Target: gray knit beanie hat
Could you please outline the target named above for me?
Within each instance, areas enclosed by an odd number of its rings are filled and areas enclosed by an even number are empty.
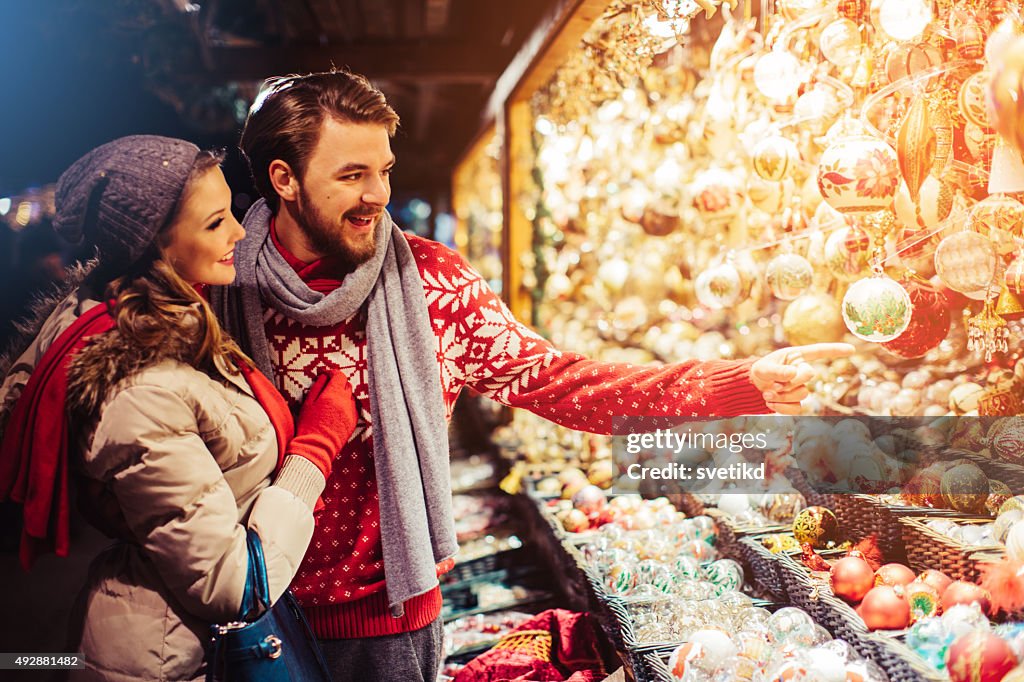
[[[128,267],[142,255],[168,220],[182,194],[186,182],[200,150],[197,146],[183,140],[151,135],[139,135],[119,138],[93,149],[69,167],[58,180],[55,197],[56,211],[54,227],[61,236],[73,243],[85,242],[96,247],[100,260],[107,265]]]

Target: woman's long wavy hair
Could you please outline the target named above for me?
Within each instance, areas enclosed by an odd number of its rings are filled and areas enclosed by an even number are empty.
[[[198,154],[185,184],[180,198],[171,215],[143,256],[125,273],[107,281],[105,285],[95,287],[104,291],[104,301],[114,301],[114,315],[119,332],[144,348],[156,351],[171,338],[183,338],[190,342],[189,356],[182,359],[198,369],[212,370],[215,359],[225,360],[225,365],[234,372],[241,363],[252,366],[251,362],[232,339],[223,332],[210,306],[194,287],[184,280],[162,256],[162,249],[169,245],[171,229],[195,182],[218,166],[224,159],[224,153],[205,150]]]

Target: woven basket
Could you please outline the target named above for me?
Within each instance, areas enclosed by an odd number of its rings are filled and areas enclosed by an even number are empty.
[[[948,676],[932,668],[911,649],[898,640],[884,635],[873,634],[869,636],[876,641],[877,653],[875,660],[887,674],[890,682],[948,682]]]
[[[832,509],[835,503],[833,499],[834,495],[818,489],[810,481],[802,470],[796,467],[788,467],[785,472],[786,477],[797,491],[803,496],[808,506],[823,506]]]
[[[979,553],[988,554],[999,553],[999,548],[990,546],[967,546],[937,532],[925,525],[929,517],[903,517],[898,520],[902,528],[909,566],[918,572],[928,569],[936,569],[945,573],[955,580],[964,580],[976,582],[980,575],[977,557]],[[965,523],[991,523],[991,519],[977,518],[966,518],[959,521]]]
[[[705,506],[701,500],[695,495],[687,492],[681,493],[674,493],[667,496],[674,506],[689,517],[699,516],[705,514]]]
[[[903,544],[902,529],[892,508],[880,502],[874,497],[867,494],[834,494],[835,506],[834,510],[838,519],[840,527],[848,537],[859,540],[872,535],[876,536],[878,546],[884,555],[892,561],[902,561],[905,554]]]
[[[739,539],[738,547],[741,561],[757,587],[775,600],[781,602],[786,602],[788,598],[786,588],[782,578],[782,569],[777,559],[778,555],[771,552],[761,543],[761,536],[752,536]]]
[[[969,453],[964,456],[977,465],[988,477],[1002,482],[1009,486],[1014,495],[1024,494],[1024,467],[999,460],[986,457],[973,453]]]

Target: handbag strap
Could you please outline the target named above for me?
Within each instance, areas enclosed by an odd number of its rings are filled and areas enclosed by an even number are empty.
[[[242,621],[251,622],[270,606],[269,588],[262,543],[257,532],[250,527],[247,531],[248,567],[244,591],[238,619]]]

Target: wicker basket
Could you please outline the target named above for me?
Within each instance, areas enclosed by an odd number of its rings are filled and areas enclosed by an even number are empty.
[[[704,515],[706,511],[703,502],[693,493],[684,492],[682,493],[674,493],[667,496],[674,506],[689,517]]]
[[[808,506],[822,506],[832,509],[835,504],[833,494],[820,490],[813,485],[807,477],[804,471],[796,467],[788,467],[785,472],[786,477],[797,491],[803,496]]]
[[[762,536],[751,536],[739,539],[738,547],[741,561],[757,587],[777,601],[786,602],[789,598],[782,577],[782,569],[777,559],[778,555],[771,552],[761,543]]]
[[[925,523],[929,517],[903,517],[898,520],[902,528],[908,563],[917,572],[927,569],[941,570],[955,580],[964,580],[976,582],[980,575],[977,557],[979,553],[990,555],[999,553],[1000,548],[991,546],[967,546],[937,532],[928,527]],[[960,522],[969,523],[991,523],[991,519],[977,518],[964,518]]]
[[[898,518],[892,507],[883,504],[869,494],[834,494],[835,505],[834,509],[841,529],[851,538],[860,539],[875,535],[879,549],[891,561],[903,561],[904,553],[902,530]]]
[[[932,668],[911,649],[898,640],[884,635],[873,634],[869,636],[876,641],[877,653],[875,660],[887,674],[890,682],[948,682],[948,676]]]

